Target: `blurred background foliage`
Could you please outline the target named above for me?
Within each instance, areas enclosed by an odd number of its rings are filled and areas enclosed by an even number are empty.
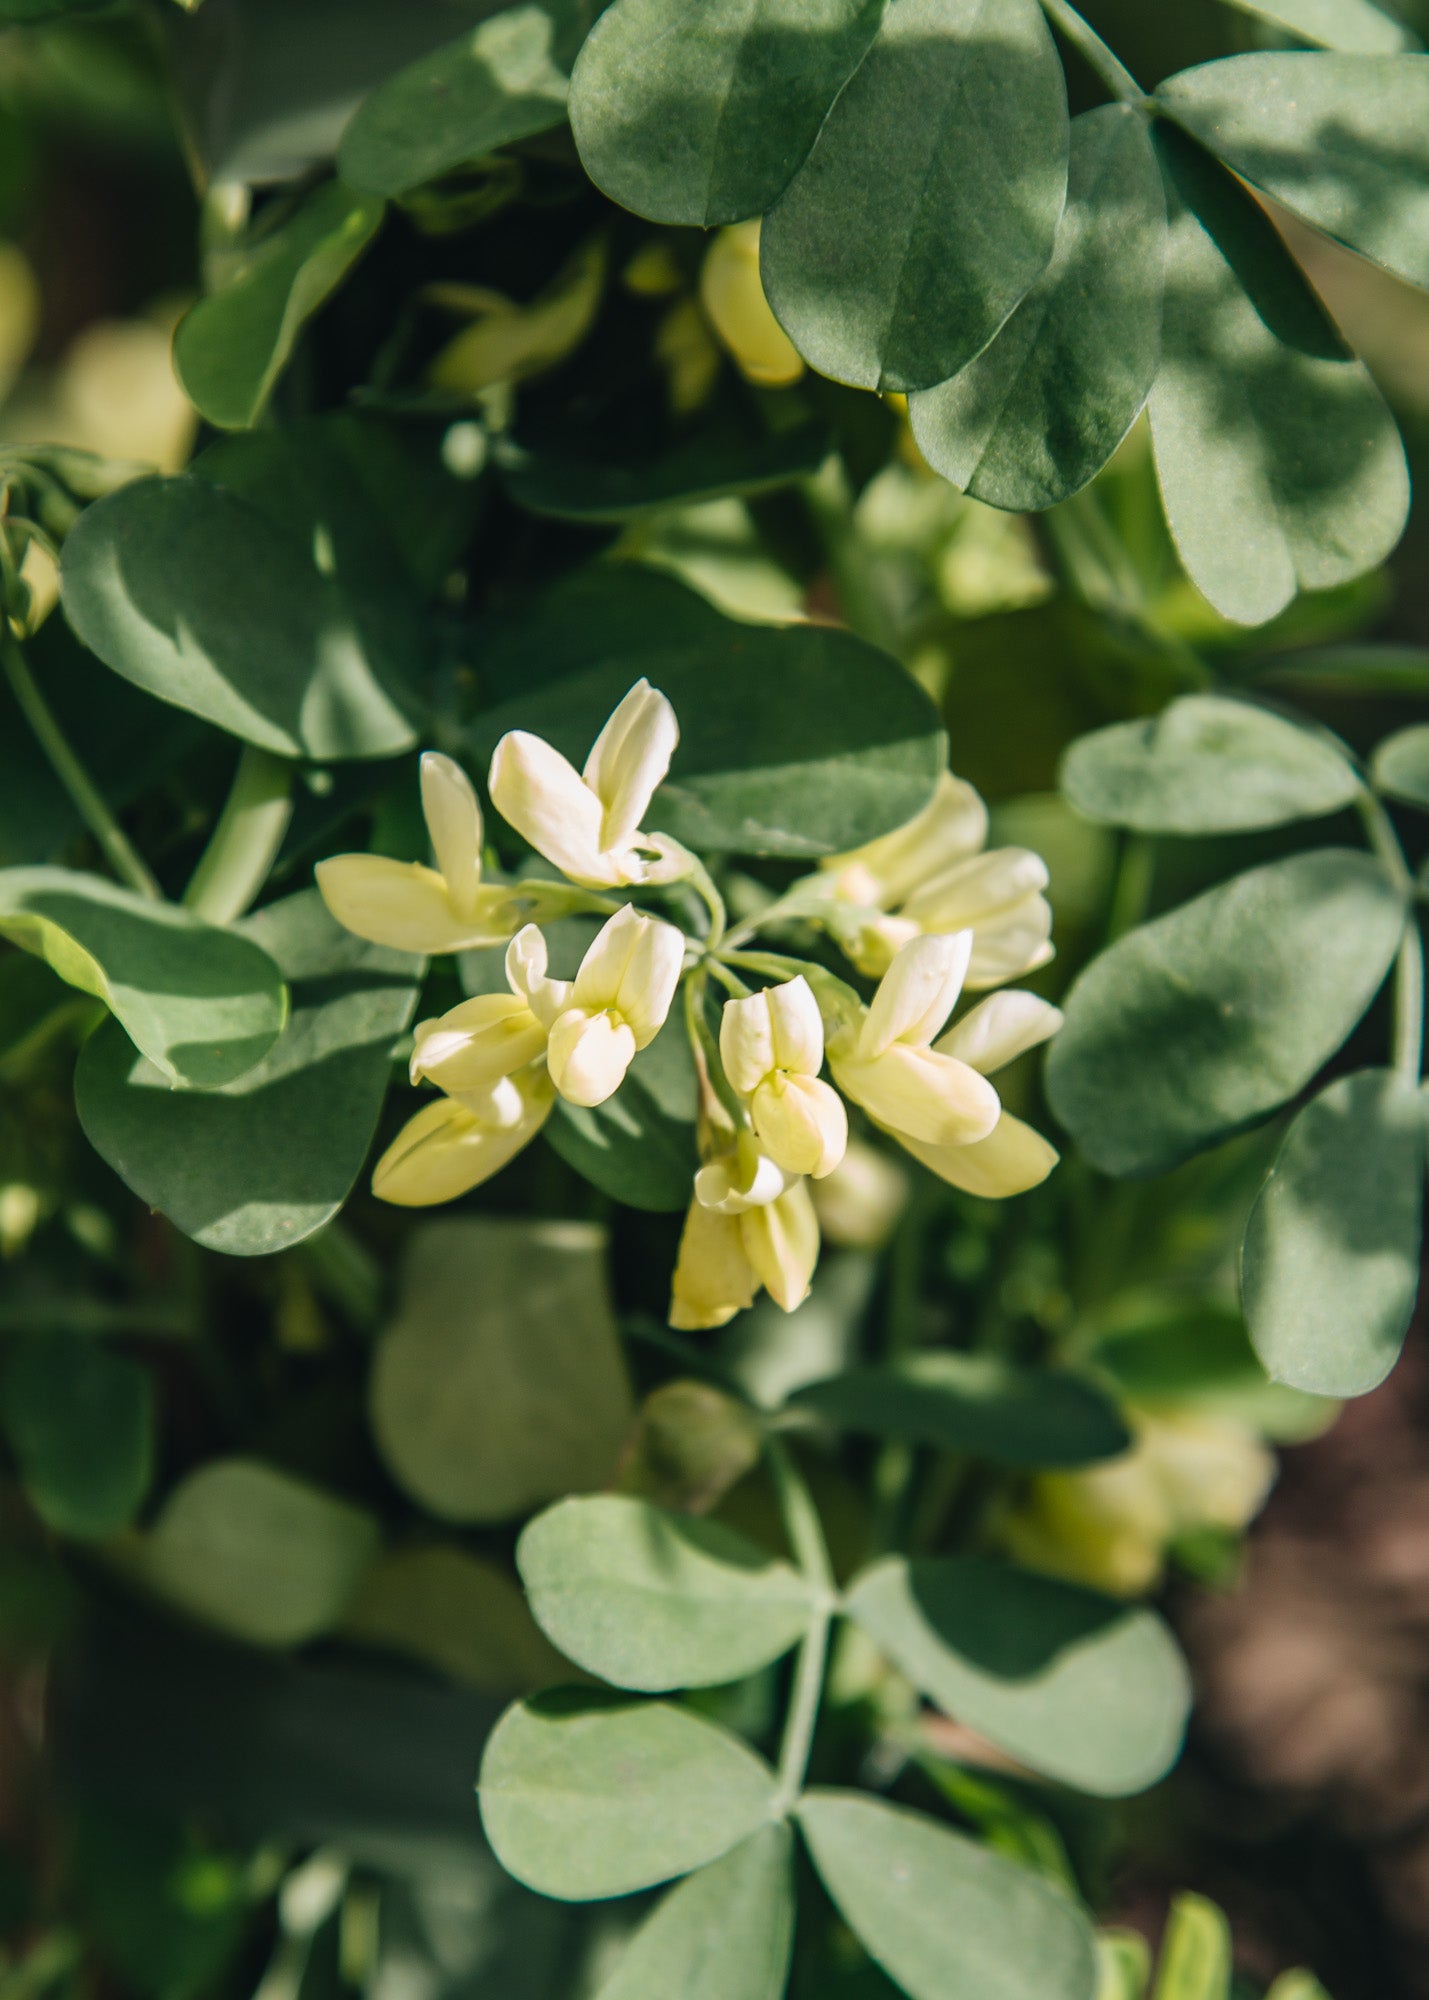
[[[882,1153],[861,1147],[820,1198],[829,1254],[813,1297],[788,1324],[759,1306],[705,1359],[674,1353],[661,1327],[677,1221],[616,1207],[545,1148],[527,1155],[464,1217],[411,1221],[359,1194],[342,1221],[271,1261],[209,1255],[135,1200],[81,1139],[69,1079],[93,1006],[7,950],[0,1008],[0,1384],[9,1465],[0,1495],[0,1997],[543,2000],[594,1992],[632,1920],[626,1905],[570,1910],[518,1889],[484,1849],[469,1790],[482,1739],[503,1700],[551,1678],[553,1657],[513,1582],[510,1515],[577,1486],[617,1485],[778,1540],[777,1514],[728,1381],[773,1400],[854,1360],[939,1344],[1094,1368],[1122,1403],[1134,1448],[1102,1469],[1017,1476],[924,1446],[810,1435],[804,1452],[843,1570],[884,1546],[936,1549],[953,1533],[1119,1593],[1162,1592],[1207,1690],[1189,1755],[1172,1779],[1132,1803],[1093,1803],[1027,1779],[967,1731],[919,1713],[908,1687],[850,1643],[836,1659],[823,1761],[950,1810],[1053,1880],[1075,1880],[1107,1921],[1157,1935],[1174,1888],[1197,1887],[1230,1912],[1239,1996],[1309,1963],[1339,2000],[1429,1993],[1429,1560],[1426,1379],[1416,1343],[1393,1381],[1347,1415],[1264,1381],[1236,1307],[1235,1249],[1278,1124],[1151,1183],[1108,1183],[1071,1154],[1046,1188],[1003,1207],[913,1182]],[[1293,700],[1361,749],[1422,713],[1429,688],[1429,519],[1421,505],[1389,566],[1249,633],[1216,617],[1176,566],[1141,426],[1089,492],[1034,520],[968,501],[923,467],[899,407],[808,376],[758,315],[749,236],[652,228],[596,195],[560,129],[417,191],[306,330],[275,395],[282,417],[352,407],[389,437],[382,496],[403,553],[447,603],[449,673],[482,684],[482,622],[601,554],[660,567],[740,618],[838,618],[897,655],[943,707],[956,768],[990,799],[997,838],[1034,846],[1050,863],[1059,955],[1036,981],[1054,999],[1098,948],[1142,918],[1300,840],[1292,831],[1151,846],[1078,821],[1055,789],[1066,743],[1218,675]],[[0,31],[0,447],[45,441],[172,471],[201,437],[170,360],[171,333],[224,241],[229,180],[283,181],[326,153],[370,87],[461,21],[451,5],[207,0],[195,19],[109,5]],[[108,675],[53,618],[32,650],[64,723],[164,881],[181,883],[201,851],[231,760],[219,733]],[[1429,472],[1429,301],[1290,221],[1282,223],[1396,409],[1418,478]],[[310,771],[275,882],[303,887],[317,844],[364,815],[389,852],[409,844],[415,789],[410,761]],[[1144,82],[1271,35],[1209,0],[1159,10],[1108,0],[1086,11]],[[82,831],[0,695],[0,863],[84,852]],[[892,1991],[843,1931],[811,1923],[800,1933],[797,1992],[869,2000]],[[776,1720],[768,1675],[700,1699],[758,1740]],[[771,490],[732,497],[719,455],[730,437],[768,441]],[[237,22],[244,59],[215,83],[210,50]],[[505,484],[481,477],[492,442],[512,455]]]

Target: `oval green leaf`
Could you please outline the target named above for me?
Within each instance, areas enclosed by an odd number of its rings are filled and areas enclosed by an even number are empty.
[[[569,1678],[569,1667],[537,1628],[521,1591],[506,1569],[449,1544],[395,1550],[372,1564],[342,1619],[342,1637],[416,1661],[461,1683],[505,1700]]]
[[[17,1340],[7,1355],[0,1376],[0,1424],[12,1449],[25,1493],[44,1523],[57,1533],[83,1537],[105,1537],[129,1525],[142,1502],[153,1474],[154,1422],[152,1383],[147,1370],[135,1361],[75,1336]]]
[[[582,1901],[631,1893],[716,1860],[776,1816],[774,1773],[740,1739],[705,1719],[668,1703],[601,1699],[586,1692],[563,1690],[509,1708],[487,1742],[478,1787],[484,1832],[504,1867],[527,1886],[562,1900]]]
[[[387,1090],[393,1045],[409,1024],[418,994],[423,961],[361,941],[335,924],[313,890],[265,908],[240,927],[245,938],[265,949],[290,983],[291,1015],[280,1037],[258,1065],[220,1090],[178,1092],[116,1032],[104,1028],[83,1048],[75,1078],[77,1110],[89,1141],[129,1186],[198,1243],[229,1255],[266,1255],[291,1246],[323,1226],[343,1205],[365,1160]]]
[[[518,1543],[517,1562],[534,1616],[551,1641],[578,1665],[619,1687],[655,1692],[736,1681],[779,1658],[804,1636],[814,1607],[808,1585],[797,1571],[717,1523],[670,1514],[638,1498],[606,1495],[562,1501],[527,1526]]]
[[[218,286],[189,310],[174,333],[174,366],[184,390],[202,414],[219,428],[242,429],[256,422],[306,322],[342,281],[381,225],[383,202],[334,180],[320,184],[271,227],[262,219],[248,240],[221,258]]]
[[[1365,368],[1352,357],[1263,211],[1223,168],[1175,131],[1161,126],[1156,135],[1166,177],[1170,220],[1161,369],[1148,406],[1162,500],[1178,553],[1197,588],[1226,618],[1247,625],[1263,623],[1283,609],[1299,590],[1324,590],[1368,572],[1391,551],[1403,530],[1409,499],[1407,470],[1395,423]]]
[[[1362,788],[1347,754],[1329,737],[1251,703],[1214,695],[1187,695],[1151,720],[1118,723],[1077,740],[1067,751],[1059,777],[1062,793],[1086,818],[1147,833],[1193,835],[1254,830],[1325,815],[1351,804]]]
[[[946,741],[928,696],[894,659],[850,635],[827,628],[746,626],[723,620],[708,639],[641,652],[637,667],[624,653],[512,700],[482,718],[475,751],[485,759],[506,729],[523,728],[544,736],[580,767],[605,720],[640,673],[665,693],[675,708],[682,734],[669,774],[645,817],[646,830],[666,832],[693,849],[812,859],[856,846],[911,819],[928,801],[946,761]]]
[[[690,506],[733,496],[749,497],[779,489],[816,472],[829,455],[832,438],[822,422],[812,420],[762,435],[741,436],[724,413],[714,423],[656,456],[623,462],[619,456],[592,457],[524,448],[517,442],[502,443],[495,456],[510,494],[528,511],[555,519],[610,523],[633,520],[677,506]]]
[[[1420,1092],[1391,1070],[1367,1070],[1336,1080],[1297,1115],[1252,1211],[1243,1248],[1242,1279],[1245,1310],[1253,1343],[1268,1373],[1275,1379],[1323,1395],[1350,1398],[1374,1388],[1394,1367],[1413,1313],[1420,1277],[1425,1170],[1424,1161],[1429,1108]]]
[[[1429,811],[1429,724],[1418,724],[1402,730],[1381,743],[1375,751],[1371,766],[1371,776],[1376,789],[1407,804]]]
[[[909,399],[913,436],[928,463],[954,484],[987,504],[1018,512],[1047,508],[1077,492],[1106,464],[1146,403],[1159,362],[1166,223],[1161,177],[1145,119],[1127,106],[1106,106],[1072,122],[1068,192],[1051,263],[988,346],[951,380]]]
[[[1166,1773],[1179,1754],[1190,1706],[1190,1681],[1184,1659],[1163,1619],[1144,1609],[988,1558],[966,1557],[911,1562],[889,1557],[855,1580],[845,1600],[849,1615],[911,1681],[945,1711],[1038,1772],[1101,1797],[1140,1792]]]
[[[1249,54],[1203,65],[1166,80],[1156,95],[1168,113],[1242,176],[1328,234],[1418,286],[1429,284],[1429,54],[1329,54],[1306,52]]]
[[[463,1217],[426,1224],[410,1237],[396,1317],[378,1346],[368,1393],[375,1441],[395,1481],[417,1502],[438,1517],[464,1522],[507,1519],[566,1493],[604,1485],[610,1480],[634,1412],[606,1284],[604,1231],[587,1224]]]
[[[1068,1899],[1027,1870],[925,1816],[860,1794],[817,1789],[805,1794],[798,1808],[799,1823],[825,1888],[870,1955],[912,2000],[1093,2000],[1097,1985],[1095,1946],[1089,1924]]]
[[[840,1429],[903,1440],[1025,1467],[1074,1466],[1116,1457],[1128,1448],[1131,1437],[1115,1405],[1095,1383],[1062,1370],[1025,1368],[993,1356],[931,1351],[876,1366],[857,1368],[795,1390],[789,1403]]]
[[[765,220],[761,250],[764,286],[774,311],[805,358],[821,372],[860,388],[905,391],[929,388],[953,375],[980,353],[1045,269],[1051,257],[1067,190],[1068,114],[1061,65],[1037,0],[891,0],[869,53],[833,105],[806,162]]]
[[[58,868],[0,870],[0,933],[47,962],[69,984],[104,1001],[128,1037],[153,1066],[161,1085],[214,1089],[251,1071],[273,1047],[284,1025],[288,999],[278,967],[256,941],[206,923],[181,908],[144,897],[98,877]]]
[[[371,637],[359,579],[345,569],[330,575],[336,540],[321,510],[306,521],[304,534],[195,472],[178,478],[140,480],[86,510],[65,543],[62,590],[65,613],[77,634],[105,664],[142,689],[279,755],[320,759],[386,757],[410,747],[416,740],[389,652]]]
[[[1368,0],[1228,0],[1228,4],[1272,23],[1322,47],[1343,52],[1389,54],[1416,46],[1414,39],[1405,26]]]
[[[865,53],[878,25],[883,0],[705,0],[693,11],[680,0],[618,0],[603,13],[582,50],[571,81],[570,118],[584,167],[605,195],[653,221],[706,226],[743,220],[771,207],[804,161],[836,96]]]
[[[1065,1004],[1066,1021],[1050,1052],[1045,1078],[1052,1108],[1094,1167],[1114,1175],[1156,1174],[1261,1119],[1304,1088],[1355,1027],[1383,982],[1404,931],[1404,899],[1375,858],[1353,850],[1320,849],[1248,871],[1117,941],[1077,978]]]
[[[600,1989],[597,2000],[730,2000],[782,2000],[786,1990],[795,1916],[791,1834],[786,1823],[763,1827],[722,1858],[701,1868],[670,1891],[633,1937],[612,1977]]]
[[[689,1203],[693,1178],[699,1164],[695,1134],[697,1087],[688,1040],[682,1033],[663,1033],[635,1058],[618,1091],[598,1107],[586,1108],[559,1099],[543,1134],[556,1153],[600,1190],[627,1206],[658,1213],[682,1212]]]

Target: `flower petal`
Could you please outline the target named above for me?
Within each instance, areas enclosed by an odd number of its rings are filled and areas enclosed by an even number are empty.
[[[975,788],[945,771],[930,804],[911,821],[859,849],[823,861],[820,867],[838,877],[847,873],[854,901],[881,903],[890,909],[903,901],[924,881],[979,851],[987,837],[987,811]]]
[[[798,1177],[780,1166],[761,1149],[753,1135],[746,1130],[740,1134],[734,1149],[703,1166],[695,1176],[695,1197],[702,1205],[726,1215],[742,1214],[752,1207],[766,1205],[782,1196]]]
[[[572,983],[547,977],[548,950],[544,935],[536,924],[526,924],[512,940],[505,955],[505,971],[511,991],[522,998],[535,1016],[548,1029],[569,1001]]]
[[[823,1023],[818,1004],[806,978],[799,976],[768,989],[765,994],[773,1038],[774,1067],[814,1078],[822,1066],[824,1051]]]
[[[492,801],[504,818],[537,851],[575,882],[592,887],[614,886],[620,879],[619,870],[602,852],[602,803],[570,764],[553,746],[526,731],[512,731],[500,739],[493,756],[488,785]]]
[[[856,1057],[832,1058],[835,1078],[843,1092],[868,1111],[875,1121],[901,1138],[905,1135],[936,1145],[965,1145],[988,1136],[996,1123],[1002,1107],[993,1086],[966,1064],[930,1050],[896,1043],[887,1052],[871,1061]]]
[[[739,1221],[704,1206],[697,1200],[690,1205],[682,1234],[673,1279],[668,1319],[671,1326],[686,1331],[708,1330],[720,1326],[752,1303],[760,1283],[745,1253]]]
[[[448,1092],[488,1090],[544,1053],[547,1032],[522,998],[509,994],[488,994],[461,1003],[438,1020],[418,1024],[410,1069],[413,1083],[424,1076]]]
[[[371,942],[421,954],[443,953],[501,944],[509,936],[515,912],[509,893],[495,888],[477,891],[474,910],[461,916],[452,908],[443,877],[420,863],[406,863],[375,855],[353,854],[332,857],[317,864],[314,876],[328,910],[346,929]]]
[[[373,1192],[386,1202],[406,1206],[422,1206],[451,1200],[485,1181],[503,1167],[537,1134],[555,1099],[548,1080],[537,1071],[524,1089],[525,1114],[517,1123],[498,1129],[487,1126],[471,1109],[447,1097],[424,1107],[404,1127],[376,1165],[372,1182]]]
[[[933,1146],[899,1133],[899,1141],[908,1152],[941,1179],[969,1194],[995,1199],[1010,1197],[1040,1185],[1059,1162],[1059,1153],[1044,1137],[1022,1121],[1004,1112],[991,1133],[980,1141],[960,1146]]]
[[[820,1078],[777,1072],[758,1086],[751,1099],[750,1111],[756,1133],[771,1159],[788,1173],[820,1178],[832,1172],[844,1155],[848,1134],[846,1109],[837,1093]]]
[[[968,1064],[984,1075],[992,1074],[1032,1048],[1051,1038],[1061,1028],[1063,1017],[1059,1009],[1028,991],[1007,991],[994,994],[977,1005],[934,1044],[935,1051]]]
[[[452,909],[460,916],[473,911],[481,874],[482,816],[474,788],[464,769],[451,758],[436,752],[426,752],[419,763],[423,812],[438,868],[445,881]]]
[[[908,898],[902,914],[927,931],[949,931],[986,924],[1025,897],[1045,891],[1049,878],[1045,861],[1029,849],[1003,847],[967,860],[929,881]]]
[[[719,1042],[720,1056],[729,1083],[741,1097],[748,1098],[774,1068],[774,1039],[767,992],[758,992],[747,997],[727,999],[721,1012]]]
[[[858,1054],[864,1058],[875,1058],[898,1042],[913,1046],[928,1045],[941,1029],[958,998],[970,958],[973,941],[970,930],[953,934],[914,938],[899,951],[877,989],[859,1035]]]
[[[738,1219],[743,1247],[750,1264],[772,1298],[785,1312],[792,1312],[808,1294],[810,1282],[818,1258],[820,1242],[816,1215],[806,1181],[798,1180],[777,1201],[746,1212]]]
[[[642,678],[628,691],[599,734],[584,767],[583,780],[599,800],[603,812],[599,842],[603,849],[615,851],[626,848],[638,830],[653,794],[665,776],[679,738],[677,719],[667,698]]]
[[[667,1018],[683,969],[686,940],[683,933],[671,924],[642,916],[637,919],[638,925],[632,949],[618,981],[615,998],[618,1011],[634,1033],[637,1049],[642,1049],[652,1041]]]
[[[557,1090],[567,1101],[583,1107],[593,1107],[606,1101],[619,1087],[636,1052],[635,1036],[629,1026],[604,1010],[592,1013],[573,1006],[560,1015],[552,1026],[547,1054],[549,1070]]]
[[[1054,958],[1054,949],[1050,941],[1052,910],[1044,897],[1035,894],[1001,915],[993,924],[978,927],[974,934],[974,948],[966,982],[968,989],[980,990],[1024,976]]]

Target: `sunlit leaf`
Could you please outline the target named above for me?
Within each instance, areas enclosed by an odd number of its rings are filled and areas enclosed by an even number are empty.
[[[1375,751],[1371,766],[1372,779],[1377,789],[1407,804],[1429,811],[1429,725],[1419,724],[1408,727],[1382,742]]]
[[[1232,5],[1328,49],[1350,52],[1388,54],[1414,46],[1414,38],[1401,22],[1369,0],[1227,0]]]

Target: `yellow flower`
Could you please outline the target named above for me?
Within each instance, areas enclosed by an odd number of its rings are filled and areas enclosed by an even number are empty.
[[[751,1306],[759,1288],[759,1279],[745,1251],[738,1218],[719,1213],[695,1200],[690,1205],[682,1234],[673,1280],[668,1319],[671,1326],[684,1331],[709,1330],[723,1325],[739,1311]]]
[[[410,1070],[413,1084],[425,1078],[450,1093],[491,1091],[498,1083],[546,1053],[548,1030],[569,990],[566,983],[546,979],[546,943],[537,925],[528,924],[512,939],[505,958],[510,993],[482,995],[458,1004],[439,1019],[416,1024]]]
[[[784,387],[800,379],[805,364],[769,306],[760,277],[760,222],[756,219],[721,229],[706,254],[700,274],[700,300],[720,339],[748,380],[764,387]]]
[[[1006,1198],[1041,1184],[1059,1161],[1059,1154],[1044,1137],[1004,1109],[989,1135],[968,1145],[936,1146],[902,1134],[897,1136],[906,1150],[943,1180],[965,1192],[989,1198]],[[991,994],[934,1044],[934,1052],[964,1063],[986,1077],[1056,1033],[1062,1022],[1060,1010],[1028,992],[1008,991]]]
[[[499,292],[480,287],[452,285],[430,287],[425,296],[434,303],[468,315],[475,322],[453,337],[433,360],[427,375],[433,388],[475,396],[500,383],[519,383],[553,368],[581,344],[594,321],[604,287],[606,255],[603,239],[593,238],[581,246],[555,279],[525,306]]]
[[[317,884],[330,913],[348,930],[372,942],[422,954],[454,952],[502,943],[510,936],[518,917],[518,904],[509,889],[481,885],[482,815],[474,790],[462,767],[444,755],[430,751],[421,758],[421,790],[424,816],[437,864],[436,868],[368,854],[340,854],[316,865]]]
[[[373,1193],[395,1205],[422,1206],[451,1200],[484,1182],[506,1165],[541,1129],[554,1103],[554,1090],[545,1071],[536,1065],[502,1081],[491,1091],[441,1099],[424,1107],[407,1123],[379,1161],[373,1175]]]
[[[909,1174],[892,1156],[859,1139],[852,1139],[838,1168],[812,1191],[823,1237],[841,1246],[869,1250],[881,1249],[891,1236],[906,1205],[911,1185]]]
[[[685,938],[674,926],[643,915],[628,905],[606,922],[586,953],[569,992],[558,992],[558,982],[545,982],[551,992],[540,1004],[551,1011],[546,1061],[558,1092],[573,1104],[590,1107],[604,1102],[619,1086],[635,1054],[652,1041],[667,1017],[683,967]]]
[[[964,931],[952,936],[919,937],[902,946],[883,978],[869,1007],[854,1017],[845,1016],[827,1042],[830,1067],[841,1090],[900,1140],[909,1138],[940,1147],[964,1146],[986,1138],[998,1123],[1001,1105],[993,1087],[969,1064],[930,1046],[959,997],[972,948],[972,933]]]
[[[684,1331],[717,1328],[750,1304],[762,1285],[783,1311],[793,1311],[806,1297],[819,1252],[819,1228],[806,1181],[774,1170],[775,1178],[767,1179],[759,1168],[748,1174],[748,1158],[732,1169],[732,1178],[746,1177],[746,1192],[732,1190],[717,1204],[706,1203],[704,1193],[715,1191],[707,1176],[715,1162],[700,1171],[695,1198],[688,1211],[673,1280],[669,1324]],[[768,1199],[755,1200],[757,1190],[771,1188]]]
[[[847,1114],[836,1092],[819,1078],[824,1052],[823,1027],[818,1005],[806,980],[800,976],[746,998],[727,1001],[721,1017],[720,1054],[728,1079],[749,1110],[753,1128],[770,1159],[790,1173],[821,1178],[837,1167],[848,1141]]]
[[[489,783],[492,801],[513,828],[572,881],[592,889],[672,879],[669,846],[641,832],[640,823],[668,768],[678,740],[678,726],[670,702],[642,678],[626,695],[602,729],[580,774],[552,745],[526,731],[514,731],[501,738],[493,755]]]

